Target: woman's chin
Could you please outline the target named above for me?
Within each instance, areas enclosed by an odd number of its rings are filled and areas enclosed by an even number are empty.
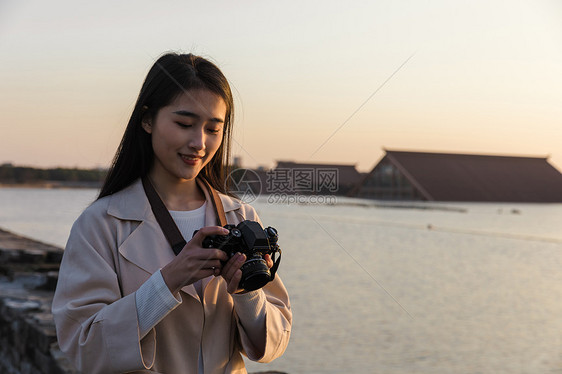
[[[191,181],[196,179],[196,178],[199,174],[200,170],[198,169],[196,170],[184,171],[178,175],[179,179],[186,181]]]

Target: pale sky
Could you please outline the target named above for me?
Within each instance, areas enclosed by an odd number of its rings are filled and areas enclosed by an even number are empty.
[[[224,71],[235,92],[235,155],[241,155],[244,166],[274,166],[276,160],[356,164],[359,171],[369,171],[383,154],[382,148],[426,151],[545,156],[562,172],[562,2],[558,0],[501,1],[497,0],[437,1],[177,1],[156,3],[151,1],[130,2],[25,1],[0,0],[0,162],[46,167],[108,167],[119,142],[146,73],[158,56],[167,51],[193,52],[210,58]]]

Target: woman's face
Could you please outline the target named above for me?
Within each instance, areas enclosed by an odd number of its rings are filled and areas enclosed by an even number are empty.
[[[142,126],[151,136],[154,153],[154,162],[150,173],[157,178],[165,178],[176,182],[195,179],[204,166],[212,159],[220,146],[222,141],[226,111],[226,104],[222,98],[208,90],[207,89],[191,90],[183,93],[167,106],[161,108],[158,112],[153,121],[149,119],[143,121]]]

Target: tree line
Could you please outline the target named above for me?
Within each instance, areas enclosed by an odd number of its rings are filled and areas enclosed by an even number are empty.
[[[0,165],[0,183],[13,184],[19,184],[43,182],[47,181],[66,182],[103,182],[108,170],[96,169],[61,168],[51,168],[45,169],[20,166],[14,166],[10,164]]]

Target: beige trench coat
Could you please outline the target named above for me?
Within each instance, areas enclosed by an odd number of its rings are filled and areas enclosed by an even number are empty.
[[[265,336],[265,351],[260,353],[252,344],[234,312],[232,296],[226,292],[226,283],[222,277],[208,277],[203,280],[203,300],[200,299],[193,285],[186,286],[180,291],[183,301],[140,341],[134,292],[155,272],[173,259],[174,255],[153,214],[139,179],[122,191],[98,200],[85,210],[73,225],[61,265],[58,283],[52,306],[60,347],[84,373],[111,373],[132,372],[177,374],[182,373],[197,373],[200,345],[206,373],[246,373],[241,353],[245,353],[252,361],[269,362],[283,354],[289,340],[292,318],[287,291],[278,276],[262,289],[267,298]],[[234,224],[246,219],[259,221],[253,207],[224,195],[220,195],[228,222]],[[216,225],[216,216],[208,192],[202,187],[207,198],[206,226]]]

